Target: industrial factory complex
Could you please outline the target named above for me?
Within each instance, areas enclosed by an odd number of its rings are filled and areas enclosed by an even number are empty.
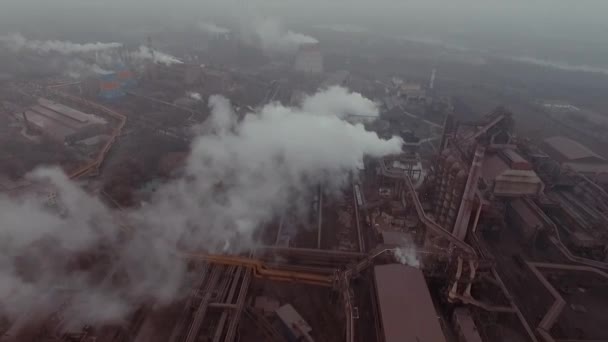
[[[47,210],[61,211],[61,199],[52,187],[28,176],[32,170],[49,165],[60,168],[77,187],[106,206],[120,227],[119,241],[103,241],[85,253],[62,246],[70,261],[65,270],[94,274],[100,286],[116,288],[139,280],[124,273],[116,252],[147,236],[131,212],[145,209],[164,185],[182,177],[192,167],[188,160],[211,112],[209,96],[219,94],[230,100],[238,121],[274,102],[293,107],[318,90],[341,86],[374,101],[380,113],[376,119],[354,114],[343,119],[387,139],[395,136],[403,141],[402,150],[379,158],[366,155],[357,169],[349,170],[339,191],[324,184],[311,184],[305,195],[289,199],[292,207],[257,228],[247,248],[193,248],[176,236],[169,254],[186,268],[179,299],[145,298],[118,320],[75,320],[72,308],[78,306],[80,288],[59,284],[34,299],[45,303],[42,313],[23,307],[0,319],[1,342],[252,342],[263,341],[372,342],[608,342],[608,158],[593,135],[571,129],[549,112],[551,131],[533,136],[517,128],[527,120],[507,103],[496,103],[479,115],[469,115],[462,96],[456,100],[453,83],[434,64],[402,71],[374,56],[365,59],[341,55],[328,42],[308,43],[278,57],[235,42],[226,35],[213,37],[191,49],[151,39],[145,43],[153,57],[141,62],[121,49],[111,52],[112,62],[103,64],[104,72],[70,77],[42,74],[6,77],[0,81],[0,200],[19,201],[33,195],[45,198]],[[13,265],[26,283],[40,271],[24,257]],[[174,53],[176,61],[162,64],[153,48]],[[28,247],[44,252],[53,239]],[[100,53],[88,55],[86,61],[104,63]],[[87,308],[96,312],[105,303],[101,299]],[[220,193],[229,186],[220,180],[213,190]],[[166,253],[158,245],[149,245],[150,251]],[[11,298],[0,298],[1,307]]]

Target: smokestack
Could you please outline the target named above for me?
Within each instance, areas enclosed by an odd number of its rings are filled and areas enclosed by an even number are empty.
[[[150,35],[148,35],[147,40],[147,46],[150,51],[150,52],[152,56],[152,60],[154,60],[154,50],[152,46],[152,39]]]
[[[23,118],[26,131],[26,133],[28,133],[30,132],[30,128],[28,119],[26,115],[26,113],[25,111],[23,112],[22,113]]]

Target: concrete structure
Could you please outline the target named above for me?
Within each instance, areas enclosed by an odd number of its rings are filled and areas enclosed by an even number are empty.
[[[384,339],[385,342],[401,342],[405,341],[428,342],[445,342],[441,327],[422,271],[410,266],[399,264],[389,264],[374,266],[374,278],[377,294],[377,300]]]
[[[310,326],[300,315],[294,308],[291,304],[287,304],[282,306],[275,311],[278,316],[285,327],[291,340],[293,341],[297,341],[303,338],[308,342],[313,341],[309,334],[313,330]]]
[[[571,170],[582,174],[591,178],[601,184],[608,184],[608,160],[577,141],[561,136],[556,136],[544,140],[543,149],[550,157],[559,163],[562,168]]]
[[[532,169],[530,164],[514,150],[508,149],[496,154],[492,154],[486,157],[482,166],[482,178],[486,186],[494,195],[508,197],[535,196],[541,193],[544,188],[542,181]]]
[[[323,64],[323,57],[319,48],[318,44],[309,44],[301,47],[297,54],[295,61],[294,69],[299,72],[311,74],[318,74],[322,73],[324,69]]]
[[[452,318],[452,322],[459,342],[483,342],[480,336],[476,325],[472,317],[469,309],[462,307],[454,310]]]
[[[426,91],[421,85],[417,83],[404,82],[399,85],[398,90],[398,95],[403,98],[408,102],[412,103],[421,102],[426,102]]]
[[[39,132],[48,138],[62,143],[82,139],[91,136],[99,134],[107,122],[102,118],[95,115],[86,113],[46,99],[40,98],[37,105],[32,106],[24,112],[24,117],[29,128]]]
[[[580,143],[566,137],[560,136],[555,136],[544,140],[544,149],[546,153],[561,164],[568,163],[578,163],[593,164],[598,163],[600,164],[608,162],[605,158],[599,155]]]

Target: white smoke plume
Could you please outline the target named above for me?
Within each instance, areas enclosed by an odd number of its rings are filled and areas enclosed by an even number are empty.
[[[67,41],[63,41],[51,40],[47,41],[33,40],[29,40],[19,33],[2,36],[0,36],[0,43],[6,46],[13,51],[18,52],[24,50],[32,51],[43,54],[46,53],[55,52],[67,55],[104,51],[121,47],[123,45],[115,42],[109,43],[100,43],[102,42],[80,44]]]
[[[173,181],[160,188],[147,205],[120,214],[130,223],[127,228],[117,223],[118,215],[72,182],[58,169],[44,169],[34,172],[31,178],[52,184],[57,193],[57,203],[50,206],[33,196],[17,201],[0,194],[0,283],[1,313],[13,319],[26,309],[44,311],[40,297],[58,298],[57,291],[70,292],[71,303],[65,311],[66,321],[95,324],[120,320],[142,302],[170,303],[189,291],[182,290],[186,264],[177,257],[175,251],[237,251],[255,246],[254,233],[296,203],[306,203],[301,199],[319,182],[336,187],[345,185],[349,172],[362,162],[364,155],[379,157],[401,151],[402,139],[381,140],[375,133],[366,131],[362,125],[350,123],[341,119],[348,112],[366,113],[377,116],[379,111],[359,95],[338,89],[330,89],[308,97],[297,107],[286,107],[274,102],[239,120],[226,97],[212,96],[209,100],[211,115],[206,123],[205,132],[194,141],[184,177]],[[79,267],[79,259],[87,260],[87,253],[105,256],[109,261],[93,269]],[[327,92],[340,93],[337,98],[327,102]],[[129,240],[123,237],[125,229],[131,232]],[[118,285],[113,274],[121,275]]]
[[[107,75],[112,73],[112,71],[104,69],[96,64],[91,64],[84,61],[80,59],[73,59],[68,62],[66,68],[65,72],[69,77],[78,79],[84,77],[94,76],[99,75]]]
[[[216,35],[223,35],[227,34],[231,32],[231,30],[227,28],[219,26],[212,22],[211,22],[202,21],[197,23],[197,27],[202,31],[209,34]]]
[[[197,101],[202,101],[202,97],[200,93],[196,92],[189,92],[188,91],[187,96]]]
[[[253,22],[253,27],[254,41],[260,44],[261,48],[266,51],[273,52],[289,53],[297,50],[300,46],[310,44],[316,44],[319,42],[316,38],[289,30],[285,29],[280,23],[281,22],[271,19],[265,19],[263,20],[257,20]]]
[[[155,50],[149,48],[149,47],[142,45],[139,49],[131,53],[131,55],[134,59],[145,60],[149,60],[154,62],[154,63],[167,65],[167,66],[175,64],[183,64],[183,62],[177,58],[168,54]]]
[[[567,71],[572,71],[592,73],[598,73],[608,75],[608,68],[596,67],[595,66],[583,65],[570,64],[566,63],[534,58],[530,57],[508,57],[508,59],[522,63],[535,65],[547,67]]]
[[[411,248],[404,247],[402,248],[397,248],[393,250],[393,254],[396,260],[403,265],[407,265],[418,268],[420,267],[420,262],[413,247]]]
[[[302,108],[306,111],[310,113],[325,115],[340,115],[340,118],[351,116],[365,116],[376,117],[378,112],[377,105],[372,101],[357,93],[351,93],[346,88],[338,86],[332,86],[322,92],[318,93],[314,96],[310,97],[306,97],[302,103]]]
[[[333,24],[331,25],[319,25],[315,26],[316,28],[328,30],[340,33],[362,33],[370,31],[366,28],[353,25],[343,24]]]

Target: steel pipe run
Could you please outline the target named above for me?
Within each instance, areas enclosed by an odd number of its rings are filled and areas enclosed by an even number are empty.
[[[246,296],[251,280],[251,270],[246,269],[241,284],[240,290],[237,297],[236,308],[232,316],[232,318],[229,324],[228,329],[224,342],[232,342],[236,334],[236,330],[244,309],[245,304]]]
[[[322,229],[322,205],[323,201],[322,190],[321,186],[319,183],[317,191],[318,201],[317,205],[318,205],[317,211],[318,217],[317,226],[318,230],[317,247],[319,249],[321,249]]]
[[[69,174],[69,178],[77,178],[87,174],[92,170],[100,167],[117,138],[121,133],[126,123],[127,117],[106,107],[96,103],[71,95],[50,87],[49,91],[56,95],[78,103],[82,105],[95,108],[119,121],[118,127],[115,127],[110,138],[106,143],[98,155],[93,161]]]
[[[231,284],[226,299],[223,301],[226,303],[216,303],[215,302],[216,306],[209,305],[210,307],[223,308],[227,308],[236,309],[236,305],[231,304],[233,299],[240,276],[243,268],[238,266],[230,276]],[[219,342],[221,337],[224,326],[228,317],[228,312],[224,310],[221,315],[220,319],[217,325],[215,334],[213,340],[215,342]],[[222,296],[220,299],[224,297]]]
[[[365,246],[361,229],[359,210],[360,204],[363,205],[363,198],[361,193],[359,184],[353,184],[353,197],[355,217],[355,223],[357,232],[357,236],[359,247],[358,245],[359,252],[364,253],[365,251]]]
[[[428,217],[425,212],[415,190],[410,178],[406,176],[404,178],[407,188],[406,194],[409,195],[413,202],[418,216],[421,222],[433,233],[447,240],[470,257],[477,258],[476,251],[470,245],[454,236],[452,233],[446,230]],[[405,196],[402,196],[402,202],[405,207],[406,205],[405,200]]]
[[[539,334],[548,342],[553,342],[556,340],[550,335],[550,331],[565,307],[566,302],[561,295],[539,270],[539,268],[544,268],[556,270],[576,271],[591,272],[608,279],[608,273],[593,267],[574,265],[533,262],[525,262],[538,279],[554,298],[555,300],[548,312],[543,317],[536,329]]]
[[[472,164],[470,168],[468,177],[462,197],[461,203],[455,223],[453,232],[456,237],[461,240],[464,240],[466,236],[473,206],[473,203],[478,186],[478,182],[481,174],[481,168],[486,149],[479,143],[476,148]]]
[[[209,281],[206,285],[201,302],[196,311],[194,317],[190,326],[184,342],[193,342],[198,339],[198,335],[202,326],[203,321],[207,311],[209,302],[213,291],[212,291],[219,279],[224,267],[222,266],[217,266],[212,269],[212,273]]]
[[[559,229],[551,219],[530,199],[523,199],[534,211],[553,232],[554,236],[550,236],[549,239],[568,260],[572,262],[585,265],[589,267],[593,267],[608,270],[608,263],[586,258],[574,255],[563,242],[560,235]]]

